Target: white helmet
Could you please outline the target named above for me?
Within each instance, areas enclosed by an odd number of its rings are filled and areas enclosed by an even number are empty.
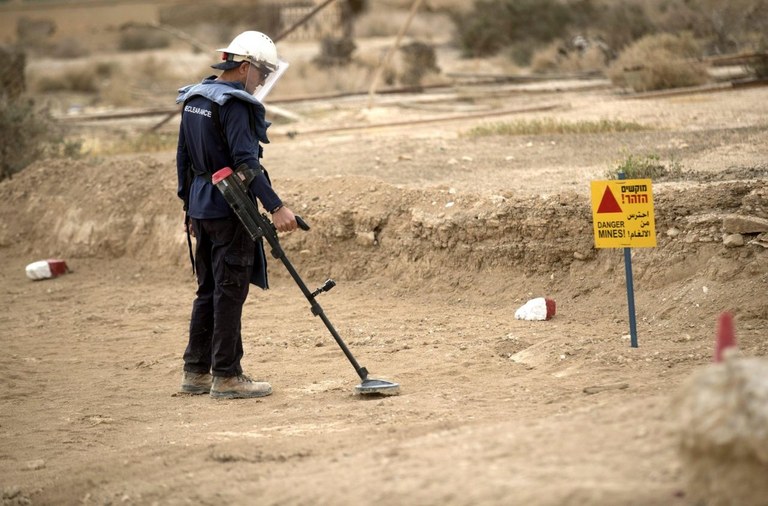
[[[222,52],[222,62],[211,67],[221,70],[228,70],[236,67],[244,61],[248,61],[258,66],[264,67],[270,71],[274,71],[278,68],[279,61],[275,44],[268,36],[263,33],[256,31],[245,31],[234,38],[231,42],[228,47],[217,49],[217,51]]]

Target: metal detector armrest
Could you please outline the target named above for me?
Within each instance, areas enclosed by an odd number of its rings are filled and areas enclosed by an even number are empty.
[[[273,224],[263,213],[259,213],[258,208],[248,195],[247,187],[242,179],[230,167],[225,167],[213,174],[211,181],[220,191],[227,202],[236,214],[247,230],[252,239],[255,240],[261,237],[265,237],[273,248],[273,256],[279,258],[279,244],[277,240],[277,232]],[[310,226],[299,216],[295,216],[298,227],[306,231],[310,230]]]

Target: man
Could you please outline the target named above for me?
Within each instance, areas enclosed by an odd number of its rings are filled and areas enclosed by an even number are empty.
[[[273,224],[279,232],[294,231],[297,226],[294,213],[281,202],[259,160],[262,153],[261,143],[268,143],[264,106],[252,95],[280,65],[275,45],[267,35],[254,31],[246,31],[235,37],[227,48],[220,49],[223,61],[211,67],[223,71],[219,77],[211,76],[200,83],[182,88],[176,103],[184,103],[177,152],[178,196],[184,200],[187,232],[196,238],[196,251],[193,262],[198,285],[190,322],[189,339],[185,352],[181,391],[190,394],[208,393],[215,398],[249,398],[269,395],[272,391],[269,383],[253,380],[244,374],[240,363],[243,353],[241,330],[242,308],[252,282],[264,289],[268,288],[265,257],[262,244],[252,240],[217,188],[211,182],[211,175],[223,167],[232,167],[245,181],[251,193],[271,215]]]

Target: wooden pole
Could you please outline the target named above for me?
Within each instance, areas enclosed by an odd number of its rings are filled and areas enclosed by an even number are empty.
[[[389,63],[394,53],[398,48],[403,37],[422,2],[422,0],[414,0],[408,18],[401,28],[393,45],[389,49],[384,59],[377,69],[368,92],[368,101],[367,108],[371,108],[374,95],[383,70]]]

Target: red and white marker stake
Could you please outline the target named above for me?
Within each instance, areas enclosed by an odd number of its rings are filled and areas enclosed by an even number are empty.
[[[556,312],[556,304],[554,300],[549,298],[539,297],[528,301],[515,312],[515,319],[526,320],[548,320],[554,316]]]
[[[38,280],[54,278],[66,273],[70,271],[65,261],[60,259],[48,259],[34,262],[26,266],[26,273],[27,277],[33,280]]]
[[[721,362],[724,357],[725,350],[729,348],[736,347],[736,342],[733,318],[732,314],[728,312],[725,312],[720,315],[718,322],[718,327],[713,362]]]

